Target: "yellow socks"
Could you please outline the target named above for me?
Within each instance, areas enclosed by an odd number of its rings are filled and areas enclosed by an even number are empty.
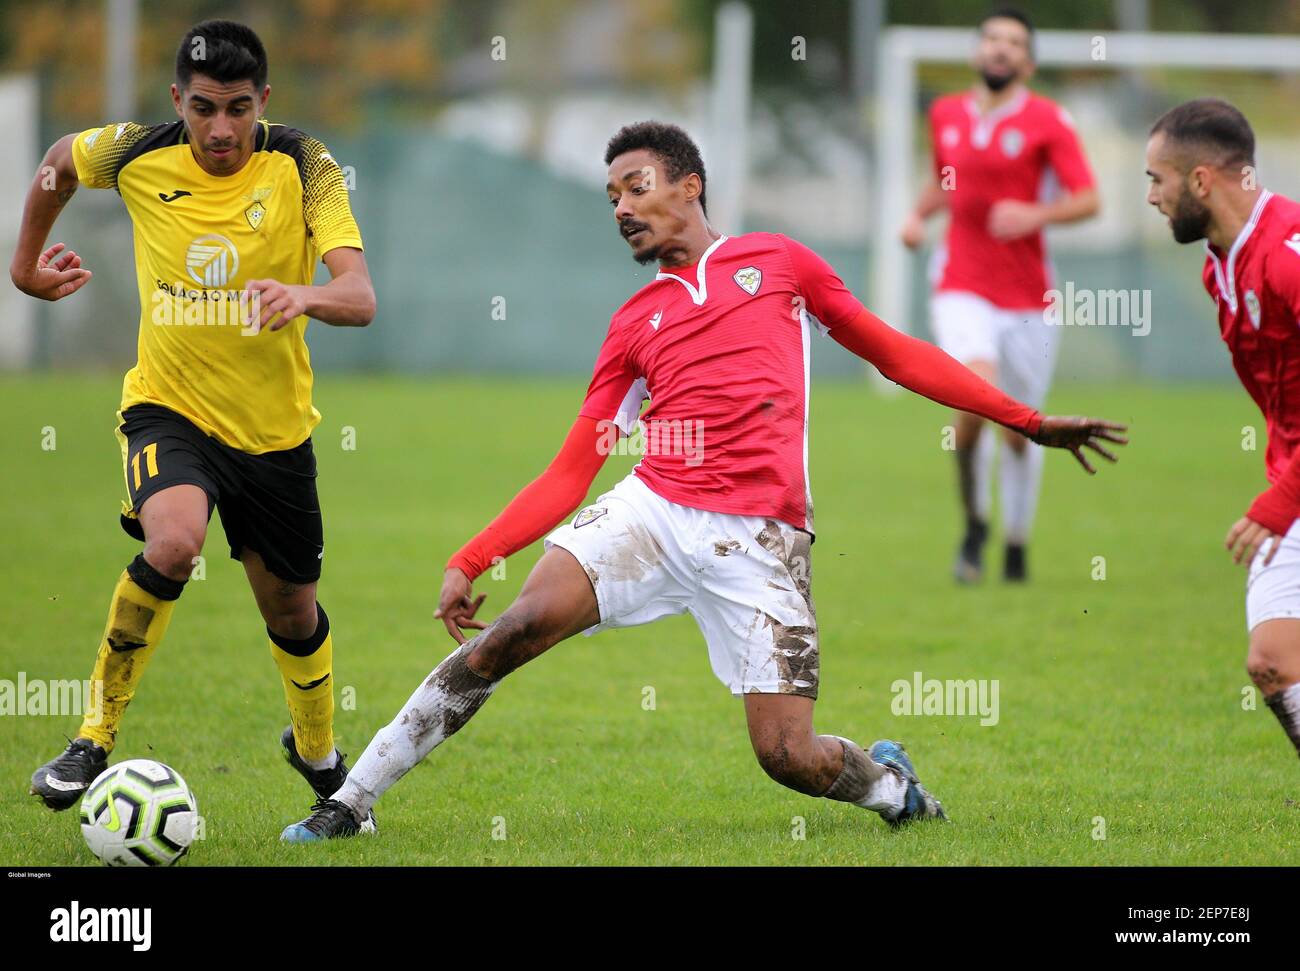
[[[114,591],[107,623],[92,675],[91,700],[77,736],[89,739],[111,752],[122,715],[134,694],[147,664],[165,634],[175,603],[184,587],[184,582],[169,579],[150,566],[140,553],[120,576]]]
[[[330,635],[328,617],[317,603],[318,619],[316,631],[308,639],[296,640],[280,637],[268,629],[272,655],[280,671],[292,722],[295,745],[299,756],[314,768],[326,768],[333,764],[334,742],[332,728],[334,709],[332,674],[332,639]]]

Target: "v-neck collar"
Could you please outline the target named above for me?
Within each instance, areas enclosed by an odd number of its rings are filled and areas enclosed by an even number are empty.
[[[706,249],[696,265],[696,284],[694,285],[688,280],[674,272],[669,272],[662,269],[656,274],[656,280],[674,280],[686,287],[696,305],[702,305],[707,299],[706,267],[709,256],[723,243],[730,237],[724,233]]]
[[[1270,190],[1264,189],[1252,210],[1250,216],[1229,249],[1226,261],[1221,260],[1207,239],[1205,243],[1206,250],[1211,259],[1219,292],[1223,295],[1233,313],[1237,312],[1237,297],[1235,289],[1235,262],[1241,250],[1257,225],[1264,208],[1273,195]]]

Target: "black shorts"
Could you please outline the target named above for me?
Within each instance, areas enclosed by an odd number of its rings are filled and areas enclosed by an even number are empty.
[[[316,486],[317,467],[310,438],[291,450],[252,454],[233,448],[210,436],[182,416],[162,406],[141,403],[125,410],[120,430],[126,439],[125,472],[132,512],[137,514],[147,499],[160,490],[180,484],[194,484],[207,492],[209,518],[214,507],[218,510],[233,559],[238,560],[245,548],[258,552],[272,574],[292,583],[311,583],[320,579],[323,550],[323,526]],[[137,515],[122,515],[122,528],[136,539],[145,539]]]

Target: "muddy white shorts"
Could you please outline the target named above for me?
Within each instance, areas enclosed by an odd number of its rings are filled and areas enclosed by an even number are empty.
[[[966,291],[942,291],[932,294],[930,304],[932,333],[938,346],[961,363],[982,360],[996,363],[998,373],[997,386],[1010,395],[1038,409],[1044,403],[1056,362],[1061,327],[1048,323],[1042,309],[1010,310],[996,306],[981,296]]]
[[[1270,540],[1256,553],[1249,570],[1246,593],[1246,611],[1248,632],[1263,621],[1280,618],[1300,618],[1300,520],[1298,520],[1280,541],[1282,545],[1272,562],[1266,568],[1263,564],[1266,554],[1278,540]]]
[[[591,580],[599,604],[600,623],[586,632],[642,625],[670,615],[691,613],[704,635],[714,673],[734,694],[775,693],[817,697],[819,665],[818,637],[811,593],[810,534],[770,518],[716,513],[679,505],[657,495],[633,473],[546,538],[546,547],[559,546],[575,556]]]

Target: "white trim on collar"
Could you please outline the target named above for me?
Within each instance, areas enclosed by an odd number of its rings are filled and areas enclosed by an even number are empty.
[[[965,102],[971,126],[970,137],[972,145],[977,148],[985,148],[991,143],[993,131],[1001,121],[1018,113],[1027,103],[1029,96],[1029,90],[1023,87],[1018,94],[1006,103],[984,115],[979,111],[974,94],[969,94]]]
[[[1220,293],[1228,303],[1230,309],[1235,315],[1238,303],[1235,288],[1235,261],[1240,251],[1256,226],[1264,208],[1273,195],[1270,190],[1264,189],[1252,210],[1251,215],[1233,243],[1228,253],[1225,268],[1224,264],[1214,252],[1208,240],[1204,243],[1215,272],[1216,284]]]
[[[690,282],[675,274],[658,271],[655,280],[674,280],[686,287],[690,294],[695,305],[701,305],[707,300],[706,266],[709,256],[724,242],[730,237],[723,234],[708,247],[701,257],[697,265],[696,277],[698,286],[693,286]]]

